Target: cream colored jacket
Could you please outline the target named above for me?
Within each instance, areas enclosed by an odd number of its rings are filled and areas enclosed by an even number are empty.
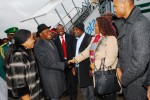
[[[101,59],[105,58],[105,62],[104,64],[106,67],[111,66],[113,70],[114,68],[115,70],[118,59],[117,57],[118,55],[118,48],[117,41],[116,37],[112,36],[105,36],[107,37],[102,37],[100,41],[102,42],[97,46],[97,48],[95,52],[95,66],[98,70],[100,68],[101,60]],[[75,57],[74,57],[77,61],[78,63],[89,57],[90,55],[89,56],[90,47],[94,39],[93,37],[91,41],[91,42],[87,48],[77,56]],[[107,68],[104,69],[107,70]]]

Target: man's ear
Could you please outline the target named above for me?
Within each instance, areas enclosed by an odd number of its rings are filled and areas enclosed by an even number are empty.
[[[42,37],[42,33],[43,32],[39,33],[40,37]]]

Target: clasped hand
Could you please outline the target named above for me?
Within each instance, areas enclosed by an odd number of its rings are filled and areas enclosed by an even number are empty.
[[[73,60],[68,60],[70,61],[65,61],[65,68],[68,69],[72,68],[74,65],[74,64]]]
[[[72,59],[68,61],[68,64],[75,64],[75,60],[73,59]]]

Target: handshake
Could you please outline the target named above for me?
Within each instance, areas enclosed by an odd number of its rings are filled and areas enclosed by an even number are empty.
[[[73,60],[65,61],[65,68],[68,69],[69,69],[75,66],[75,59],[71,59]]]

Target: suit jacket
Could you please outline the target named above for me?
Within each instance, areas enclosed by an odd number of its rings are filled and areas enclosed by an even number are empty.
[[[48,41],[43,39],[39,39],[39,41],[37,41],[34,48],[35,56],[38,62],[39,69],[42,83],[43,83],[43,88],[45,93],[47,97],[52,98],[57,98],[61,96],[66,89],[64,73],[65,66],[64,62],[61,62],[59,57],[57,49],[54,44],[52,40]],[[49,43],[50,41],[51,45]]]
[[[124,89],[125,98],[128,100],[146,100],[146,91],[142,86],[144,81],[146,80],[147,66],[149,62],[150,56],[150,23],[148,19],[144,16],[142,14],[139,8],[137,7],[135,7],[130,15],[127,20],[122,27],[121,31],[118,37],[119,54],[119,58],[118,67],[120,67],[123,73],[122,76],[122,84],[125,88]]]
[[[73,37],[70,35],[65,33],[65,38],[66,46],[67,56],[67,60],[73,59],[72,58],[72,45]],[[61,61],[64,61],[64,57],[63,50],[59,36],[58,35],[54,41],[55,44],[58,50],[58,51],[60,58]]]
[[[93,77],[91,77],[89,73],[90,67],[90,61],[88,57],[87,59],[86,59],[83,61],[79,63],[79,70],[78,71],[79,75],[79,79],[78,77],[79,81],[80,87],[83,88],[93,85]],[[85,50],[88,46],[90,42],[92,37],[88,34],[85,34],[85,35],[83,39],[79,48],[79,52],[81,52]],[[75,56],[76,51],[76,47],[77,39],[74,39],[73,46],[73,55]]]

